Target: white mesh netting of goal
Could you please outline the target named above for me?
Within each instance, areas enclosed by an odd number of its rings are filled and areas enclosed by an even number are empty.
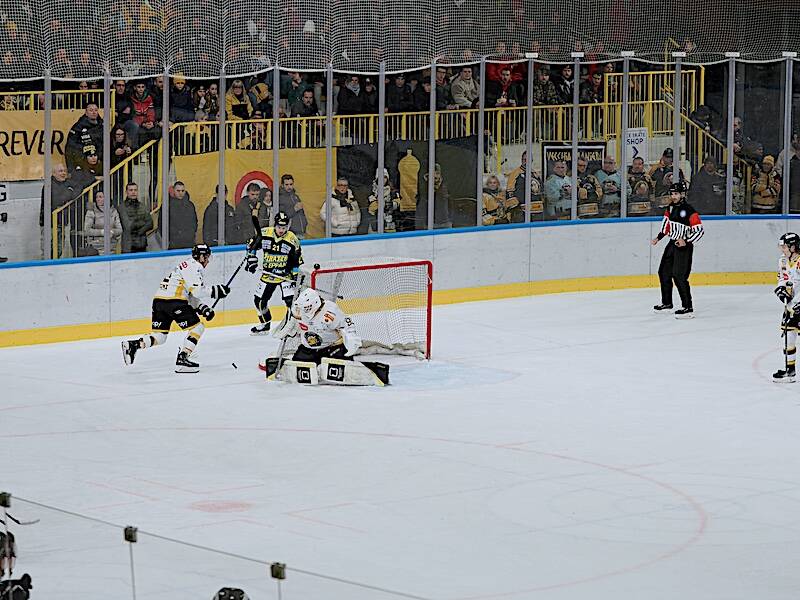
[[[335,300],[342,310],[354,321],[357,333],[364,343],[358,354],[398,354],[414,356],[420,359],[430,358],[431,342],[432,266],[431,261],[397,258],[371,258],[367,259],[334,262],[304,267],[298,293],[307,286],[316,289],[325,300]],[[290,338],[283,350],[283,356],[293,353],[299,344],[297,338]]]

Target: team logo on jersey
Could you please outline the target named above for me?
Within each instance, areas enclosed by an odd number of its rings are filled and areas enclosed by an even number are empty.
[[[308,332],[304,336],[308,346],[313,348],[321,345],[322,342],[321,337],[314,333]]]
[[[280,252],[286,254],[287,254],[292,251],[292,247],[290,244],[286,243],[282,243],[280,246]]]

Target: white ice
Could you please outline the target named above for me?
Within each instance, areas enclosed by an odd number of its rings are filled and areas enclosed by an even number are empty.
[[[433,359],[429,364],[402,358],[394,361],[391,388],[306,388],[265,381],[255,364],[276,345],[272,338],[250,337],[244,327],[208,330],[198,350],[203,371],[195,376],[172,373],[180,333],[173,332],[166,346],[142,352],[132,368],[123,367],[118,339],[0,350],[0,489],[14,493],[11,514],[38,524],[14,528],[19,548],[16,576],[29,571],[34,581],[33,599],[131,599],[130,553],[120,530],[23,502],[22,498],[141,529],[133,549],[137,599],[210,599],[223,584],[244,588],[253,600],[277,599],[279,590],[264,564],[276,561],[288,564],[280,592],[284,600],[381,600],[406,595],[443,600],[490,599],[796,599],[800,585],[800,384],[774,385],[770,374],[783,364],[778,326],[782,309],[767,286],[695,288],[696,319],[684,321],[651,313],[657,290],[565,294],[438,307],[434,310]],[[253,562],[152,537],[143,531],[263,561]],[[309,572],[389,590],[385,591],[329,580]]]

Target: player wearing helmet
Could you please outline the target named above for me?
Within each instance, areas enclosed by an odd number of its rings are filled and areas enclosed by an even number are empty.
[[[182,261],[163,278],[152,304],[152,330],[150,334],[139,338],[122,342],[123,359],[126,365],[133,364],[137,351],[165,343],[173,321],[187,333],[185,341],[176,358],[176,373],[194,373],[199,371],[199,364],[189,359],[205,329],[200,316],[211,322],[216,314],[211,307],[212,301],[224,298],[231,292],[228,286],[223,284],[214,285],[209,287],[204,284],[204,271],[211,259],[211,248],[204,243],[193,246],[191,257]]]
[[[800,237],[795,233],[789,232],[779,237],[779,244],[782,254],[779,260],[778,275],[778,285],[774,291],[779,300],[784,304],[784,312],[781,327],[784,340],[784,368],[773,374],[773,381],[778,382],[795,382],[796,344],[800,322],[800,295],[795,292],[800,284]]]
[[[295,300],[290,313],[296,322],[300,337],[300,344],[292,359],[296,361],[314,362],[319,364],[323,358],[350,359],[360,348],[362,343],[356,332],[352,319],[343,312],[334,301],[322,299],[316,290],[307,287]]]
[[[303,263],[300,242],[296,235],[289,230],[290,218],[285,212],[277,212],[274,227],[266,227],[261,230],[261,247],[263,254],[261,278],[254,296],[254,301],[261,324],[251,329],[251,335],[263,335],[269,333],[272,316],[268,304],[275,290],[280,286],[282,298],[288,309],[291,307],[295,292],[295,282],[286,280],[296,278],[298,268]],[[245,268],[249,273],[255,273],[258,268],[258,260],[255,249],[249,251]]]
[[[650,242],[655,246],[664,237],[670,238],[662,257],[658,272],[661,286],[661,304],[655,305],[654,310],[660,314],[673,308],[672,293],[674,284],[678,289],[683,308],[675,311],[675,318],[693,318],[693,307],[690,287],[688,279],[691,271],[694,244],[702,238],[704,231],[700,216],[693,207],[686,202],[687,185],[683,180],[670,185],[670,204],[665,211],[659,235]]]

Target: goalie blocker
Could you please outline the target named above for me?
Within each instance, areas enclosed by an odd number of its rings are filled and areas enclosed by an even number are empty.
[[[278,380],[309,385],[326,384],[356,386],[366,386],[371,385],[382,386],[389,385],[389,365],[378,362],[364,362],[331,358],[322,358],[321,363],[298,361],[288,359],[282,360],[280,371],[277,371],[279,357],[269,357],[263,366],[259,365],[266,373],[267,380]]]

